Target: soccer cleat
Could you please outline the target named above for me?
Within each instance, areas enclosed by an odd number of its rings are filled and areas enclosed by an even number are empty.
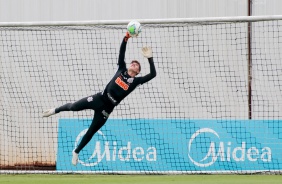
[[[78,161],[78,153],[74,152],[76,151],[74,149],[72,153],[73,155],[72,159],[72,163],[75,167],[77,165]]]
[[[51,108],[53,109],[49,109],[45,111],[44,111],[42,116],[44,117],[48,117],[55,114],[55,108]]]

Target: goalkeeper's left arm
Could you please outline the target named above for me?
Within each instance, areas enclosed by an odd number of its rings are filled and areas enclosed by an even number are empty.
[[[142,47],[142,52],[143,56],[147,58],[150,66],[150,73],[144,76],[145,77],[140,77],[140,84],[141,84],[145,83],[149,81],[155,77],[156,77],[156,71],[153,59],[152,50],[150,47],[144,47],[143,49]]]

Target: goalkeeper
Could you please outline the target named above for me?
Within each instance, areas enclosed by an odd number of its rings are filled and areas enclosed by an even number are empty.
[[[156,72],[153,60],[151,48],[147,47],[142,48],[142,54],[148,59],[150,67],[150,73],[145,76],[141,77],[136,77],[141,70],[141,65],[137,60],[133,60],[127,70],[125,60],[125,54],[127,42],[130,37],[129,33],[127,32],[125,37],[124,37],[120,47],[118,62],[118,69],[114,76],[107,85],[104,90],[104,91],[91,96],[86,97],[73,103],[68,103],[64,105],[57,108],[50,109],[44,112],[43,113],[43,117],[48,117],[57,113],[64,111],[79,111],[87,109],[95,110],[94,117],[90,126],[88,130],[82,139],[80,143],[72,152],[73,156],[72,160],[72,164],[76,165],[78,161],[78,156],[79,152],[83,149],[97,131],[104,125],[114,108],[128,95],[139,85],[148,82],[156,76]]]

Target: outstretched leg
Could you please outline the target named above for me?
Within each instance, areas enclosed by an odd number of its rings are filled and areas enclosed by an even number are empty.
[[[106,122],[110,112],[108,113],[104,110],[101,112],[95,112],[95,114],[91,124],[88,130],[77,147],[73,152],[72,164],[75,165],[77,164],[78,160],[78,155],[81,150],[85,147],[92,138],[94,135]]]
[[[107,119],[101,112],[95,112],[95,114],[91,124],[88,130],[84,136],[83,137],[80,143],[75,150],[76,153],[79,153],[86,145],[92,138],[95,133],[106,123]]]
[[[64,111],[79,111],[87,109],[93,109],[93,106],[90,100],[89,99],[89,98],[93,99],[93,97],[86,97],[84,98],[83,98],[73,103],[68,103],[55,109],[55,113],[58,113]]]
[[[98,98],[97,97],[97,95],[93,95],[95,96],[91,96],[83,98],[73,103],[68,103],[64,105],[57,108],[55,108],[49,109],[43,112],[43,117],[48,117],[57,113],[64,111],[80,111],[86,109],[91,109],[95,110],[98,106],[99,108],[99,101],[97,104],[97,100],[96,101],[94,100]]]

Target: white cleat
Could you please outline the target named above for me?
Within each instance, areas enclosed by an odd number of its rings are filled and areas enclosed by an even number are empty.
[[[45,111],[44,111],[42,116],[44,117],[48,117],[55,114],[55,108],[51,108],[53,109],[49,109]]]
[[[78,153],[74,152],[76,151],[74,149],[72,152],[73,157],[72,158],[72,163],[75,167],[77,165],[78,161]]]

